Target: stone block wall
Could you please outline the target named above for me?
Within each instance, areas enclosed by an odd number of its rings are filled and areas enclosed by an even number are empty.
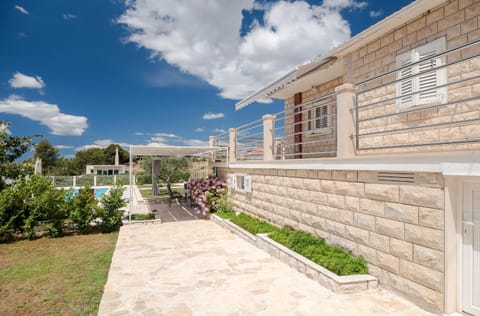
[[[454,62],[479,53],[480,43],[448,54],[445,58],[446,63],[455,63],[447,67],[447,78],[446,99],[440,107],[407,113],[398,112],[396,101],[396,83],[380,86],[396,79],[396,73],[387,75],[359,87],[360,91],[375,87],[379,87],[359,95],[359,106],[373,105],[359,109],[359,120],[368,119],[360,123],[360,133],[371,133],[383,131],[397,130],[389,133],[365,135],[360,138],[360,148],[366,148],[412,144],[454,142],[464,140],[480,139],[480,123],[474,120],[480,118],[480,80],[475,77],[480,75],[480,56],[458,63]],[[446,50],[480,38],[480,0],[452,0],[415,18],[404,25],[364,45],[344,58],[347,82],[356,83],[379,75],[396,68],[396,56],[439,38],[445,38]],[[360,151],[358,154],[408,152],[423,152],[455,150],[480,150],[480,143],[466,143],[419,147],[395,148]],[[467,121],[466,123],[444,124],[456,121]],[[438,124],[434,127],[419,128],[420,126]],[[412,127],[416,129],[404,130]]]
[[[351,251],[356,255],[361,255],[368,261],[370,273],[379,279],[382,285],[393,289],[427,309],[437,312],[443,311],[444,285],[444,187],[442,174],[432,173],[416,173],[416,184],[396,184],[378,183],[375,171],[320,170],[257,169],[235,169],[219,169],[219,175],[228,179],[229,173],[246,173],[253,176],[252,193],[242,193],[230,190],[230,195],[237,210],[246,212],[279,225],[288,225],[311,233],[326,239],[329,243],[339,245]]]

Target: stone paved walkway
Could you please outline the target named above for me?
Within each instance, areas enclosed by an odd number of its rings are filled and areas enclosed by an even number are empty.
[[[142,225],[136,224],[122,227],[120,233],[98,315],[282,315],[430,315],[417,307],[385,290],[380,289],[362,293],[343,295],[335,294],[245,241],[230,233],[211,221],[196,220],[189,221]]]

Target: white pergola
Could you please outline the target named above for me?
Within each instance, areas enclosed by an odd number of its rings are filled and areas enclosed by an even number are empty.
[[[211,153],[216,152],[221,150],[225,150],[225,147],[201,146],[137,146],[131,145],[129,148],[129,198],[130,201],[129,206],[129,214],[132,214],[133,200],[133,167],[132,163],[133,161],[133,157],[150,157],[173,156],[193,156]]]

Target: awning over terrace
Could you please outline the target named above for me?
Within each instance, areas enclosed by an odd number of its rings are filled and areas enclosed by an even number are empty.
[[[192,156],[206,154],[215,152],[225,150],[225,147],[195,146],[129,146],[129,157],[129,191],[129,214],[132,214],[133,202],[133,186],[134,182],[133,173],[133,157],[149,157],[172,156]]]
[[[206,153],[218,151],[224,149],[221,147],[212,147],[190,146],[130,146],[130,156],[147,156],[145,157],[153,156],[185,156],[198,155]]]

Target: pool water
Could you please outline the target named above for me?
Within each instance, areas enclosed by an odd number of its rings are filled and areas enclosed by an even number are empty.
[[[100,199],[104,194],[108,192],[109,188],[94,188],[94,193],[95,199]],[[72,190],[74,195],[77,195],[79,191],[79,189],[74,189]]]

